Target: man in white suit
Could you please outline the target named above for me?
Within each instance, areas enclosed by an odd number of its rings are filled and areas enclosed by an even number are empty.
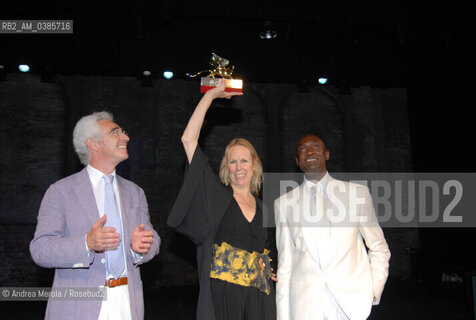
[[[355,320],[366,319],[370,313],[372,304],[378,304],[388,275],[390,252],[375,215],[368,187],[359,184],[341,181],[332,178],[326,170],[326,163],[330,155],[325,144],[319,137],[312,135],[305,135],[298,141],[296,163],[305,174],[304,182],[298,187],[283,195],[275,201],[277,247],[278,251],[277,289],[276,293],[278,320],[318,320],[322,319],[337,320]]]

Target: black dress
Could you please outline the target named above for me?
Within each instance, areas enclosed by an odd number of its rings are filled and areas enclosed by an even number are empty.
[[[267,236],[267,229],[263,227],[262,218],[263,205],[260,200],[256,198],[256,213],[251,223],[246,220],[233,196],[232,188],[224,186],[213,172],[201,148],[197,146],[190,165],[187,166],[184,182],[167,221],[168,225],[185,235],[197,245],[197,260],[200,286],[197,313],[197,320],[268,319],[276,319],[275,298],[274,289],[269,296],[255,288],[242,286],[215,279],[210,279],[210,273],[213,247],[214,243],[222,244],[218,241],[225,241],[229,244],[244,250],[262,252],[266,246]]]

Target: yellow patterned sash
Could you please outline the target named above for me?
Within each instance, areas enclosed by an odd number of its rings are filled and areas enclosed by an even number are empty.
[[[262,254],[255,251],[251,253],[245,250],[233,247],[224,241],[220,246],[214,244],[210,276],[212,278],[217,279],[247,287],[255,287],[269,295],[271,290],[271,287],[268,280],[271,275],[271,270],[269,254],[269,250],[265,249]],[[259,258],[261,258],[265,264],[265,270],[261,270],[259,266]]]

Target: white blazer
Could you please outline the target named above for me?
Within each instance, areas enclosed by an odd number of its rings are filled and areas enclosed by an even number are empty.
[[[328,236],[328,260],[323,264],[319,258],[318,248],[322,211],[314,209],[311,192],[304,183],[275,200],[276,236],[278,255],[278,262],[276,296],[278,320],[318,320],[323,318],[323,305],[326,284],[341,308],[350,320],[366,319],[370,313],[372,304],[378,304],[388,275],[390,252],[375,215],[369,190],[365,186],[333,179],[327,173],[326,177],[324,202],[330,224]]]

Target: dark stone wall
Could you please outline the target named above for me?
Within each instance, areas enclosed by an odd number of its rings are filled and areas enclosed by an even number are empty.
[[[113,77],[59,76],[56,83],[41,83],[38,74],[8,74],[8,81],[0,82],[0,137],[3,151],[0,155],[0,286],[21,286],[50,285],[52,272],[35,266],[29,255],[28,246],[34,231],[37,213],[43,194],[51,183],[82,168],[74,152],[71,141],[73,127],[79,118],[94,111],[106,110],[113,113],[117,122],[130,133],[129,160],[119,165],[118,173],[140,185],[147,195],[152,222],[162,238],[161,254],[142,268],[145,289],[160,286],[196,284],[195,249],[192,243],[164,225],[182,181],[185,156],[179,139],[192,112],[201,95],[197,81],[173,80],[157,80],[154,87],[142,88],[135,78]],[[331,152],[330,172],[412,171],[406,97],[405,89],[353,88],[350,93],[344,94],[332,86],[313,88],[307,93],[299,93],[295,85],[246,83],[243,97],[215,102],[208,114],[200,141],[214,168],[218,168],[226,144],[232,137],[245,137],[252,142],[260,155],[265,172],[295,172],[296,168],[294,159],[296,141],[304,133],[315,133],[324,138]],[[392,251],[391,276],[404,277],[410,274],[410,261],[405,249],[419,247],[417,229],[385,229],[385,233]]]
[[[36,222],[36,213],[44,192],[48,186],[52,182],[62,177],[64,173],[65,151],[65,114],[63,90],[57,85],[40,82],[38,77],[29,76],[25,77],[16,77],[10,81],[0,82],[0,109],[2,113],[0,120],[0,142],[3,147],[0,153],[1,173],[0,192],[1,196],[0,205],[0,224],[32,224]]]
[[[322,138],[330,152],[330,157],[327,169],[331,172],[344,172],[349,170],[347,157],[344,147],[346,145],[345,136],[346,129],[344,123],[346,115],[343,111],[333,91],[319,88],[315,88],[309,94],[298,93],[296,89],[292,91],[285,97],[281,112],[282,116],[282,133],[281,138],[283,142],[283,167],[285,171],[292,172],[296,169],[295,159],[296,151],[296,143],[303,134],[308,133],[312,133]]]

